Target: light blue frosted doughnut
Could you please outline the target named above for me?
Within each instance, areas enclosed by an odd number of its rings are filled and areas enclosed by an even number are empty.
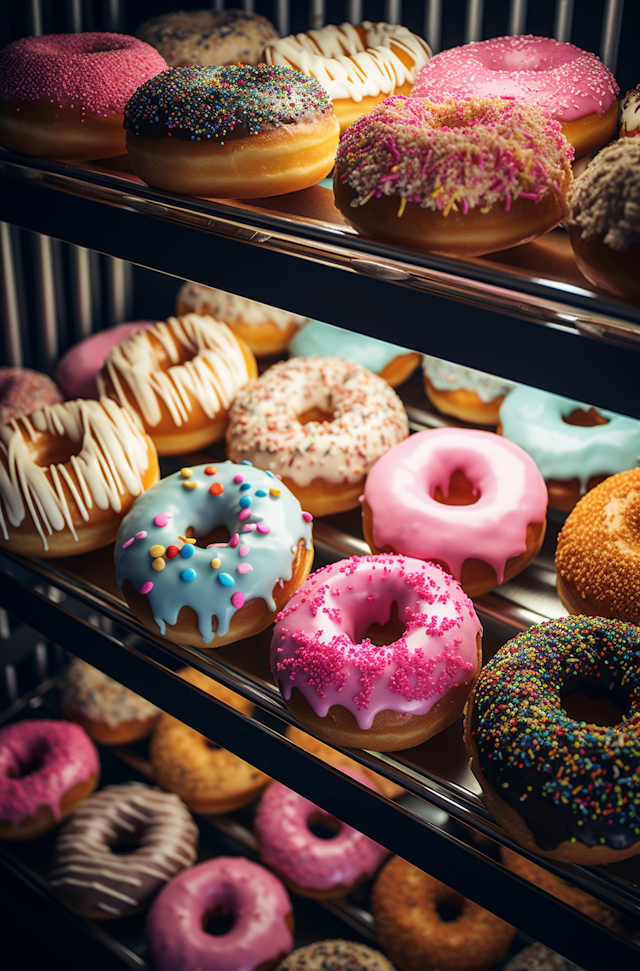
[[[289,355],[293,357],[308,357],[316,355],[324,356],[328,355],[341,358],[357,363],[378,374],[396,357],[412,353],[409,349],[318,321],[314,320],[304,326],[293,336],[288,346]]]
[[[440,359],[429,355],[424,355],[422,363],[424,375],[428,377],[436,390],[443,391],[452,391],[467,390],[475,393],[483,404],[487,404],[495,399],[508,394],[514,386],[513,383],[487,373]]]

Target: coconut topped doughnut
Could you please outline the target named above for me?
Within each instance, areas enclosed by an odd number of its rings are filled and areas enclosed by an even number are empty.
[[[617,141],[603,149],[589,165],[583,174],[573,185],[569,198],[570,213],[569,224],[577,229],[584,240],[600,236],[606,246],[617,251],[625,250],[640,240],[640,139],[626,138]]]
[[[190,65],[213,66],[239,63],[257,64],[266,43],[278,37],[277,31],[265,17],[242,10],[233,9],[216,12],[212,10],[203,9],[187,12],[183,10],[162,14],[146,21],[137,28],[136,35],[157,49],[171,66],[186,66]]]

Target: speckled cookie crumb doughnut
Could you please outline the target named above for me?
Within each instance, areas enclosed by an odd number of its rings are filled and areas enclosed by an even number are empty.
[[[394,971],[393,965],[383,954],[364,944],[340,939],[321,941],[296,949],[277,967],[276,971],[347,971]]]
[[[181,10],[162,14],[151,18],[140,25],[135,32],[138,37],[158,50],[169,66],[218,66],[241,63],[256,65],[261,59],[261,54],[266,43],[278,37],[277,31],[265,17],[247,11],[234,9],[219,11],[203,9],[188,11]]]

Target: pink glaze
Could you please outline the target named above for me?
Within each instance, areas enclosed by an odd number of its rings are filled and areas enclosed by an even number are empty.
[[[443,428],[416,433],[379,459],[366,481],[364,496],[373,516],[373,540],[377,548],[389,547],[407,556],[445,561],[455,579],[459,580],[464,560],[477,557],[492,566],[500,584],[507,560],[525,551],[527,525],[545,522],[548,496],[543,477],[532,459],[522,448],[491,432],[459,428]],[[460,469],[480,496],[472,505],[446,505],[433,499],[437,486],[447,497],[452,473]]]
[[[69,399],[81,398],[86,399],[95,399],[99,397],[96,381],[97,375],[103,365],[106,356],[113,346],[118,344],[134,332],[147,327],[157,322],[150,320],[129,321],[96,333],[84,339],[70,348],[58,362],[55,373],[56,381]]]
[[[123,113],[126,102],[139,86],[165,69],[167,65],[163,57],[151,46],[134,37],[117,33],[88,32],[72,34],[55,34],[25,37],[11,43],[0,51],[0,98],[14,98],[25,101],[33,101],[43,98],[64,107],[79,107],[105,117],[108,113]]]
[[[0,730],[0,820],[9,822],[17,826],[27,817],[33,816],[41,805],[47,807],[55,819],[60,819],[60,802],[63,794],[74,786],[87,780],[92,775],[99,776],[100,764],[96,749],[84,730],[77,724],[60,720],[32,720],[13,723]]]
[[[30,414],[46,406],[58,403],[63,401],[63,397],[55,383],[45,374],[30,369],[18,367],[1,367],[0,372],[0,422],[5,423],[22,414]]]
[[[277,618],[271,645],[271,669],[286,701],[296,686],[316,713],[324,718],[332,705],[340,705],[352,713],[360,729],[370,729],[377,713],[384,710],[421,715],[427,714],[454,685],[471,682],[477,669],[476,635],[482,630],[472,603],[457,582],[433,564],[402,556],[381,554],[341,560],[315,572],[304,582]],[[388,623],[394,602],[406,630],[400,638],[389,646],[374,646],[365,635],[371,625]]]
[[[275,963],[291,951],[294,940],[285,920],[293,909],[286,890],[280,881],[263,867],[244,858],[216,857],[182,872],[161,890],[148,913],[145,931],[147,943],[157,971],[251,971],[264,963]],[[203,919],[218,908],[235,917],[232,928],[225,935],[215,936],[203,931]]]
[[[620,90],[612,74],[596,55],[585,51],[572,44],[530,35],[500,37],[446,50],[434,56],[417,74],[410,96],[428,98],[433,101],[479,97],[497,97],[512,98],[547,107],[554,117],[562,121],[571,121],[595,112],[601,116],[609,109]]]
[[[286,882],[310,892],[325,892],[337,889],[338,894],[374,875],[389,851],[353,828],[339,821],[340,830],[331,838],[324,839],[312,834],[308,822],[312,816],[334,821],[333,816],[306,798],[277,782],[273,782],[264,793],[257,808],[254,825],[263,861],[277,872]],[[347,774],[369,788],[377,790],[371,781],[355,770],[341,769]]]

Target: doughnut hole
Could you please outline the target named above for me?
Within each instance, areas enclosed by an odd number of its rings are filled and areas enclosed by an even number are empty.
[[[329,411],[316,406],[314,406],[301,413],[296,416],[298,421],[302,426],[313,422],[324,422],[330,423],[335,419],[335,414]]]
[[[193,527],[189,526],[185,534],[187,538],[196,539],[195,545],[202,548],[206,548],[214,544],[222,544],[227,545],[230,539],[230,534],[228,529],[223,525],[219,525],[212,530],[197,538]]]
[[[359,642],[368,638],[375,646],[387,646],[393,644],[403,636],[406,630],[406,627],[399,617],[398,610],[398,605],[395,600],[391,606],[391,613],[389,619],[384,623],[373,623],[369,625],[364,633],[360,636],[354,635],[354,641]]]
[[[28,753],[28,758],[22,761],[18,760],[18,766],[9,766],[6,777],[20,779],[24,778],[40,770],[44,764],[46,759],[47,749],[45,745],[40,745],[31,752]]]
[[[481,498],[481,493],[476,487],[465,475],[461,469],[457,469],[452,474],[449,482],[447,494],[444,493],[440,485],[437,486],[432,496],[436,501],[447,505],[471,505],[477,502]]]
[[[337,819],[322,812],[316,811],[311,814],[307,820],[307,826],[311,833],[317,838],[327,840],[333,839],[340,833],[343,824]]]
[[[42,468],[47,468],[52,465],[65,465],[82,450],[82,441],[75,442],[67,435],[55,435],[40,436],[38,441],[29,444],[29,450],[34,461]]]
[[[204,932],[213,936],[223,936],[229,933],[232,929],[235,923],[235,915],[222,906],[218,906],[211,911],[204,913],[202,921],[202,928]]]
[[[549,494],[549,505],[554,508],[566,512],[570,512],[582,496],[579,479],[575,477],[567,480],[550,479],[546,480]],[[570,414],[562,416],[563,422],[570,425],[582,427],[592,427],[609,423],[608,419],[601,415],[596,408],[591,407],[586,410],[580,409],[574,409]],[[607,473],[592,476],[587,480],[586,491],[589,491],[608,477]]]

